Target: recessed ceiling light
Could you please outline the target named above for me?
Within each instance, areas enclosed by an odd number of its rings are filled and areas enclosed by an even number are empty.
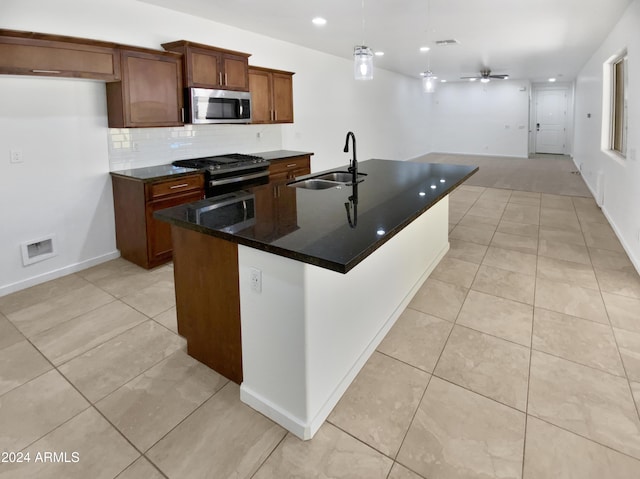
[[[316,17],[312,19],[312,23],[318,26],[322,26],[326,24],[327,22],[328,21],[324,18],[320,17]]]
[[[550,78],[547,80],[550,82],[555,82],[556,80],[556,78],[552,78],[554,77]]]
[[[381,236],[385,234],[385,230],[380,228],[376,231],[377,235]]]
[[[440,79],[441,83],[445,83],[448,81],[445,79],[441,79],[441,81]]]
[[[471,82],[475,82],[476,80],[476,78],[470,78],[469,81]]]
[[[430,49],[431,48],[427,46],[423,46],[419,48],[420,52],[428,52]]]
[[[382,51],[376,51],[374,52],[375,56],[384,56],[384,52]]]

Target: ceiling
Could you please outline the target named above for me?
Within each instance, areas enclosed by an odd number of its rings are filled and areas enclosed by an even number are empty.
[[[476,74],[483,68],[490,68],[494,74],[509,74],[512,79],[527,79],[533,81],[546,81],[550,76],[562,81],[572,81],[633,0],[364,0],[364,35],[362,27],[362,0],[142,0],[148,3],[205,18],[342,57],[351,59],[354,45],[363,43],[375,50],[384,51],[384,56],[375,58],[374,66],[415,77],[428,68],[440,78],[450,81]],[[460,44],[449,46],[435,46],[435,40],[456,39]],[[310,22],[316,15],[327,19],[327,24],[319,28]],[[418,51],[421,46],[432,47],[428,54]]]

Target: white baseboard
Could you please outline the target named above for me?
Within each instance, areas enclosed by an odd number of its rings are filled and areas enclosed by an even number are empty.
[[[113,259],[120,257],[120,252],[116,249],[115,251],[96,257],[88,259],[84,261],[68,265],[62,268],[35,276],[10,284],[0,286],[0,297],[55,279],[83,270]]]
[[[620,230],[606,208],[606,204],[601,207],[601,210],[617,237],[630,260],[635,268],[640,275],[640,258],[635,257],[632,249],[627,242],[622,234],[621,234]],[[594,199],[596,198],[596,193],[592,187],[583,176],[583,179]],[[579,170],[579,167],[574,158],[574,163]]]

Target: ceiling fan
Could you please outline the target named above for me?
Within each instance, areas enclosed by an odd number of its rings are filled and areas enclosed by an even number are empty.
[[[505,80],[509,78],[508,74],[491,75],[491,70],[487,68],[480,71],[480,76],[460,77],[461,79],[465,79],[470,81],[474,81],[479,80],[484,83],[488,82],[492,79],[501,79]]]

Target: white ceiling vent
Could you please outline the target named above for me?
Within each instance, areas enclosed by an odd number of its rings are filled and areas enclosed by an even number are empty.
[[[435,41],[436,46],[440,46],[457,45],[461,43],[458,40],[454,39],[447,39],[445,40],[439,40]]]

